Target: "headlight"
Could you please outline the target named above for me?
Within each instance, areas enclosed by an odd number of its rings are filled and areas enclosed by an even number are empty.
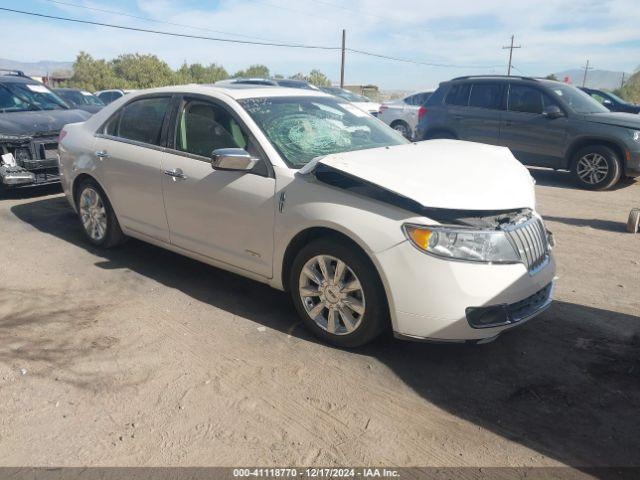
[[[521,261],[520,257],[508,239],[505,233],[501,231],[484,231],[468,229],[435,226],[429,227],[417,225],[405,224],[403,229],[408,239],[420,250],[444,258],[479,262],[516,263]]]
[[[633,138],[635,141],[640,143],[640,131],[632,131]]]

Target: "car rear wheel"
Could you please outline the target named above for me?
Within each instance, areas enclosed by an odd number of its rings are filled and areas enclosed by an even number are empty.
[[[93,179],[86,179],[78,186],[77,203],[77,209],[79,218],[85,234],[88,240],[94,245],[107,248],[115,246],[123,242],[125,239],[114,212],[108,199],[98,184]]]
[[[410,139],[412,138],[411,130],[408,124],[402,121],[396,121],[391,124],[391,127],[395,130],[402,134],[405,138]]]
[[[448,131],[435,131],[433,132],[428,132],[425,136],[425,140],[440,139],[456,139],[456,136],[452,133]]]
[[[298,254],[294,260],[289,281],[290,291],[296,310],[309,330],[322,340],[340,347],[358,347],[371,341],[383,331],[388,323],[388,310],[384,290],[374,267],[366,256],[352,246],[338,240],[328,239],[318,239],[305,246]]]
[[[616,153],[611,149],[605,146],[599,145],[593,145],[582,148],[575,154],[572,165],[572,172],[574,179],[580,187],[591,190],[605,190],[611,188],[618,182],[621,177],[622,171],[621,163]]]

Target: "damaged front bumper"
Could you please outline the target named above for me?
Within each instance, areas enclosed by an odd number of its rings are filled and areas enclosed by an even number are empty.
[[[9,136],[0,134],[0,186],[6,189],[52,184],[60,181],[58,168],[57,141],[55,134],[35,137],[24,135]]]

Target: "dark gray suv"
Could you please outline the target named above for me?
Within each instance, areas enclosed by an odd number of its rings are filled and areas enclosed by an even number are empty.
[[[517,159],[527,165],[570,170],[579,185],[587,189],[602,190],[610,188],[622,178],[640,176],[640,115],[610,112],[587,94],[572,86],[560,82],[524,77],[479,76],[458,78],[442,83],[424,106],[427,110],[416,128],[416,139],[453,138],[508,147]]]

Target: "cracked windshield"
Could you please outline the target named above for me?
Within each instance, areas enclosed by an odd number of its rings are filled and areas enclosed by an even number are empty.
[[[397,145],[408,143],[406,139],[354,105],[337,101],[331,98],[315,97],[303,97],[297,98],[286,97],[282,98],[266,98],[241,100],[240,102],[288,164],[295,168],[300,168],[316,157],[342,152]]]

